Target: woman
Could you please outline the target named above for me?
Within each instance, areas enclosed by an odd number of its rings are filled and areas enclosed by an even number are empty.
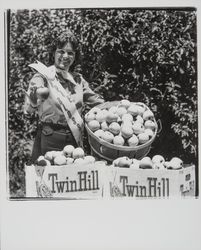
[[[37,131],[37,134],[34,142],[32,154],[32,161],[34,162],[40,155],[44,155],[47,151],[56,150],[62,150],[65,145],[70,144],[74,146],[81,146],[83,123],[81,116],[83,104],[87,105],[91,108],[99,104],[103,103],[103,99],[92,91],[87,83],[80,74],[72,73],[70,72],[70,68],[76,62],[75,58],[79,53],[79,49],[77,41],[73,34],[69,31],[60,35],[54,42],[54,65],[47,69],[55,70],[54,79],[47,76],[49,74],[44,74],[42,69],[44,65],[40,64],[29,65],[38,71],[33,77],[30,82],[25,101],[25,112],[31,113],[37,111],[39,116],[40,125]]]

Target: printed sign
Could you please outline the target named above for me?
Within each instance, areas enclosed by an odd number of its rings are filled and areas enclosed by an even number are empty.
[[[109,178],[108,187],[109,196],[114,197],[123,197],[146,198],[150,198],[161,197],[159,198],[174,196],[178,196],[195,195],[195,166],[191,166],[180,170],[168,170],[146,169],[127,169],[123,168],[113,167],[108,171]]]
[[[40,166],[26,166],[26,197],[40,197],[53,198],[51,197],[60,198],[74,198],[78,199],[85,198],[95,198],[102,197],[103,193],[104,183],[104,174],[105,162],[97,162],[94,164],[90,164],[81,166],[74,164],[66,166],[49,166],[42,170],[44,171],[39,171]]]

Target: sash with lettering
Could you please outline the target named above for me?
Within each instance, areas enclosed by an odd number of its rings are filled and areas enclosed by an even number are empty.
[[[83,124],[83,120],[80,115],[78,111],[74,102],[56,78],[56,71],[55,66],[52,66],[48,67],[41,63],[41,62],[37,61],[37,63],[30,64],[29,66],[33,68],[37,71],[47,79],[48,87],[51,95],[54,101],[58,102],[57,103],[61,108],[63,112],[67,122],[76,141],[79,146],[82,146],[82,138]]]

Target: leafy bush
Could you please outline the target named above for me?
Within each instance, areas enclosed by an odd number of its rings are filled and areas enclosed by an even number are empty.
[[[37,115],[27,117],[23,114],[24,92],[28,87],[28,83],[33,73],[27,65],[37,60],[47,65],[51,65],[50,43],[60,32],[69,28],[75,33],[80,42],[82,58],[80,63],[84,77],[89,81],[93,89],[103,95],[106,101],[127,98],[132,101],[140,101],[145,103],[154,111],[156,118],[161,120],[162,128],[152,147],[150,154],[160,153],[168,159],[174,156],[180,157],[187,163],[193,162],[197,164],[197,83],[196,30],[196,15],[195,10],[169,9],[164,10],[142,9],[43,9],[39,10],[18,10],[10,12],[10,37],[9,70],[8,103],[9,131],[9,167],[11,196],[21,196],[24,191],[24,166],[30,159],[30,145],[34,137],[37,123]],[[87,145],[86,151],[90,147]]]

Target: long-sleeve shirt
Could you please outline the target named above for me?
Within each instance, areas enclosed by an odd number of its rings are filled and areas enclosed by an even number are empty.
[[[24,106],[25,112],[30,113],[37,111],[39,116],[40,121],[45,122],[64,125],[65,126],[67,122],[63,113],[61,109],[57,103],[52,98],[51,94],[49,94],[48,98],[42,101],[38,98],[37,103],[33,103],[31,98],[27,97],[33,92],[33,89],[41,88],[42,87],[46,87],[47,85],[46,79],[40,74],[36,73],[32,78],[30,82],[25,100],[25,104]],[[60,72],[56,72],[56,76],[59,81],[71,98],[74,101],[78,111],[81,116],[83,105],[86,105],[91,108],[95,106],[104,102],[104,100],[90,88],[88,82],[79,74],[73,75],[73,78],[69,73],[64,77]]]

